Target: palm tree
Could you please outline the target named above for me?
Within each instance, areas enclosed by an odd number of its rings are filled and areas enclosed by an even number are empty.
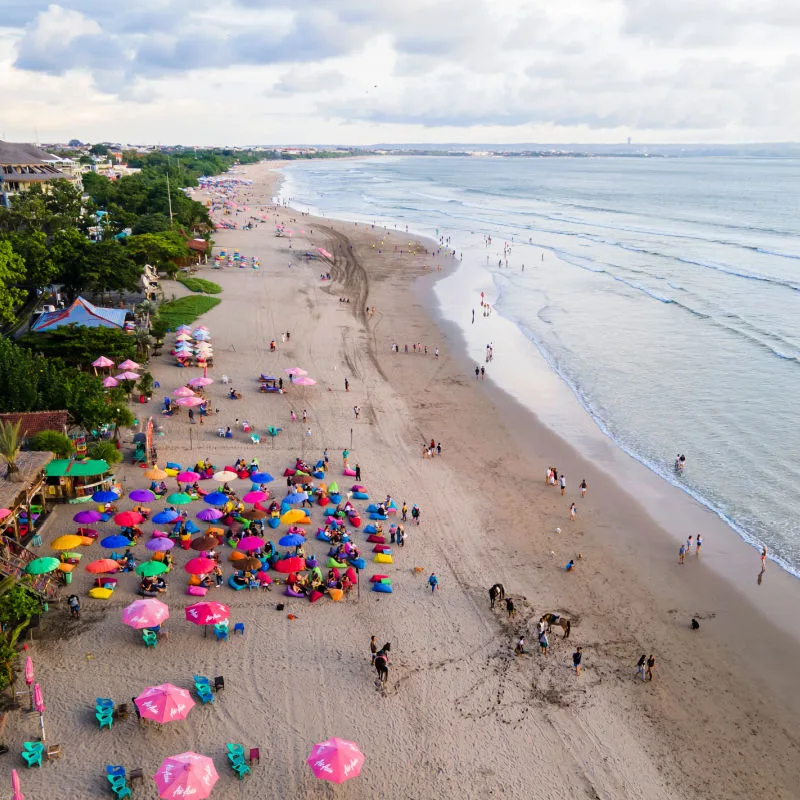
[[[149,332],[151,315],[157,311],[157,303],[151,300],[143,300],[138,306],[139,311],[145,315],[145,327]]]
[[[0,454],[4,459],[7,465],[6,475],[6,479],[10,481],[21,481],[21,475],[17,463],[17,459],[21,446],[21,435],[20,437],[21,419],[15,423],[7,422],[0,422]]]
[[[149,351],[152,341],[148,330],[140,328],[135,330],[134,335],[134,339],[138,354],[146,361],[149,356]]]

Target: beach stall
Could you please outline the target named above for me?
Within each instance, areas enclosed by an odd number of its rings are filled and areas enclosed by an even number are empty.
[[[47,498],[52,501],[73,503],[90,502],[94,493],[105,489],[112,490],[120,489],[117,494],[121,494],[121,487],[115,485],[115,477],[111,468],[105,460],[90,460],[76,461],[69,459],[59,459],[50,462],[45,469]]]
[[[12,481],[5,477],[0,478],[0,529],[4,538],[22,544],[30,540],[35,534],[35,530],[41,523],[46,512],[45,493],[45,470],[54,455],[48,452],[31,452],[23,451],[18,454],[16,461],[19,470],[18,479]]]

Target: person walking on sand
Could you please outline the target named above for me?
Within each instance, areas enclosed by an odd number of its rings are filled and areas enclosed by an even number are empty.
[[[421,513],[420,509],[417,504],[413,504],[411,512],[412,518],[416,523],[418,527],[420,524],[420,517]]]
[[[565,475],[563,474],[562,474],[559,479],[559,483],[561,491],[561,495],[563,496],[565,495],[566,487]]]
[[[346,377],[344,380],[345,390],[347,392],[349,392],[349,381]]]
[[[548,653],[549,643],[546,630],[543,630],[539,635],[539,640],[540,650],[541,654],[547,656]]]
[[[647,680],[652,681],[653,677],[653,672],[656,665],[655,656],[651,654],[648,658],[646,664],[646,674]]]
[[[588,489],[588,485],[585,479],[583,479],[580,484],[580,494],[582,498],[585,497],[586,493]]]
[[[761,563],[762,571],[766,569],[766,561],[768,553],[767,547],[763,545],[761,556]]]
[[[569,512],[571,521],[575,521],[576,517],[576,504],[573,502],[570,507]]]
[[[371,662],[373,665],[378,651],[376,636],[373,635],[371,637],[370,644]]]
[[[506,608],[509,619],[514,617],[516,614],[516,609],[512,598],[508,597],[505,599],[506,604]]]
[[[355,469],[355,475],[356,481],[360,481],[361,479],[361,470],[360,465],[356,462]]]
[[[525,653],[525,641],[524,636],[520,636],[517,642],[515,649],[515,656],[521,655]]]
[[[679,551],[679,564],[684,564],[685,562],[685,557],[686,549],[684,544],[681,544]]]
[[[701,550],[702,544],[702,539],[701,534],[698,533],[696,537],[696,548],[695,550],[696,556],[699,556]]]
[[[431,573],[431,574],[428,580],[428,585],[429,583],[431,589],[431,593],[435,592],[438,586],[438,578],[435,573]]]
[[[693,540],[692,534],[691,536],[690,534],[687,539],[686,548],[686,555],[690,555],[692,550]]]
[[[485,378],[485,367],[483,366],[482,365],[480,369],[481,379],[484,380]]]
[[[639,659],[637,663],[637,676],[641,678],[642,682],[646,680],[645,671],[646,666],[647,658],[646,654],[642,654]]]
[[[305,424],[307,421],[307,410],[305,409],[303,409],[302,414],[302,420]]]
[[[290,417],[292,422],[296,422],[297,420],[296,414],[295,413],[293,409],[290,412]]]
[[[358,405],[354,405],[353,409],[355,418],[357,421],[359,418],[360,412],[360,408]]]
[[[582,663],[582,647],[577,647],[572,657],[573,663],[574,668],[578,677],[581,673]]]
[[[477,365],[476,364],[475,370],[475,374],[476,380],[479,380],[480,378],[480,367]]]
[[[407,522],[407,517],[408,509],[406,501],[404,501],[401,510],[401,518],[403,522]]]
[[[346,447],[342,452],[343,466],[346,470],[348,467],[348,460],[350,453],[350,452]]]

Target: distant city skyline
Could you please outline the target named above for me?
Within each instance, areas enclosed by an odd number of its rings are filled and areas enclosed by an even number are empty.
[[[333,142],[344,145],[415,142],[580,143],[719,143],[792,141],[800,127],[798,58],[795,44],[800,27],[800,6],[769,0],[747,5],[741,0],[676,0],[663,6],[647,0],[571,0],[557,5],[533,0],[408,0],[403,4],[381,0],[146,0],[114,8],[97,0],[4,0],[0,17],[0,91],[3,97],[0,137],[13,141],[109,141],[219,145]]]

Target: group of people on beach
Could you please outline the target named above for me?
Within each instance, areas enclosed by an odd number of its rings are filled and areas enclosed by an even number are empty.
[[[429,353],[429,346],[418,343],[412,343],[410,349],[408,344],[406,343],[403,348],[403,352],[406,354],[412,353],[413,354],[423,354],[427,356]],[[391,352],[396,353],[400,353],[400,346],[396,343],[392,343],[391,348]],[[439,350],[436,346],[433,350],[434,357],[439,359]]]

